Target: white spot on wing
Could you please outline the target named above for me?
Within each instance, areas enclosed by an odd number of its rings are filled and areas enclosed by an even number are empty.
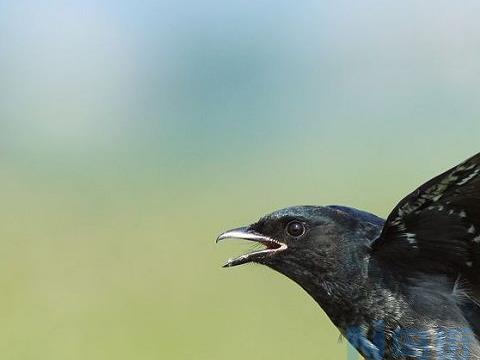
[[[480,169],[477,169],[473,172],[467,177],[458,182],[457,183],[458,186],[461,186],[466,184],[467,183],[479,174],[480,170]]]
[[[413,245],[416,244],[416,235],[412,233],[405,233],[404,236],[408,242],[408,243]]]

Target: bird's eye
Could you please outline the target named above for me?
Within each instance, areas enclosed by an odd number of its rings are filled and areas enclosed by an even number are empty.
[[[304,225],[300,222],[296,221],[292,221],[287,225],[286,230],[289,235],[294,237],[298,237],[304,234],[305,233],[305,229]]]

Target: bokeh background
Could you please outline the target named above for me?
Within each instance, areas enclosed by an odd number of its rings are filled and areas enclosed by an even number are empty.
[[[280,275],[258,266],[221,270],[222,261],[247,249],[238,244],[213,245],[216,235],[223,230],[251,222],[267,212],[293,204],[347,204],[385,216],[404,194],[439,172],[480,150],[480,3],[476,1],[255,1],[0,1],[0,357],[5,360],[202,359],[345,359],[347,344],[338,342],[338,332],[318,307],[302,290]]]

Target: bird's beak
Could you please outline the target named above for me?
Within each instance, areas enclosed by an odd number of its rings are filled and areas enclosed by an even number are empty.
[[[238,239],[256,242],[262,244],[266,247],[265,249],[245,254],[228,260],[224,267],[231,267],[251,262],[256,262],[264,258],[284,250],[287,249],[287,245],[271,238],[263,235],[253,230],[249,227],[241,227],[222,233],[216,240],[217,243],[226,239]]]

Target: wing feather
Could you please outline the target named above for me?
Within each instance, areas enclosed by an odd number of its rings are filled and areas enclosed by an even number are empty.
[[[480,268],[480,152],[459,165],[434,178],[421,186],[406,197],[395,207],[388,217],[381,234],[371,245],[374,256],[381,261],[387,261],[392,265],[407,271],[436,272],[450,274],[455,274],[459,272],[467,272],[476,267]]]

